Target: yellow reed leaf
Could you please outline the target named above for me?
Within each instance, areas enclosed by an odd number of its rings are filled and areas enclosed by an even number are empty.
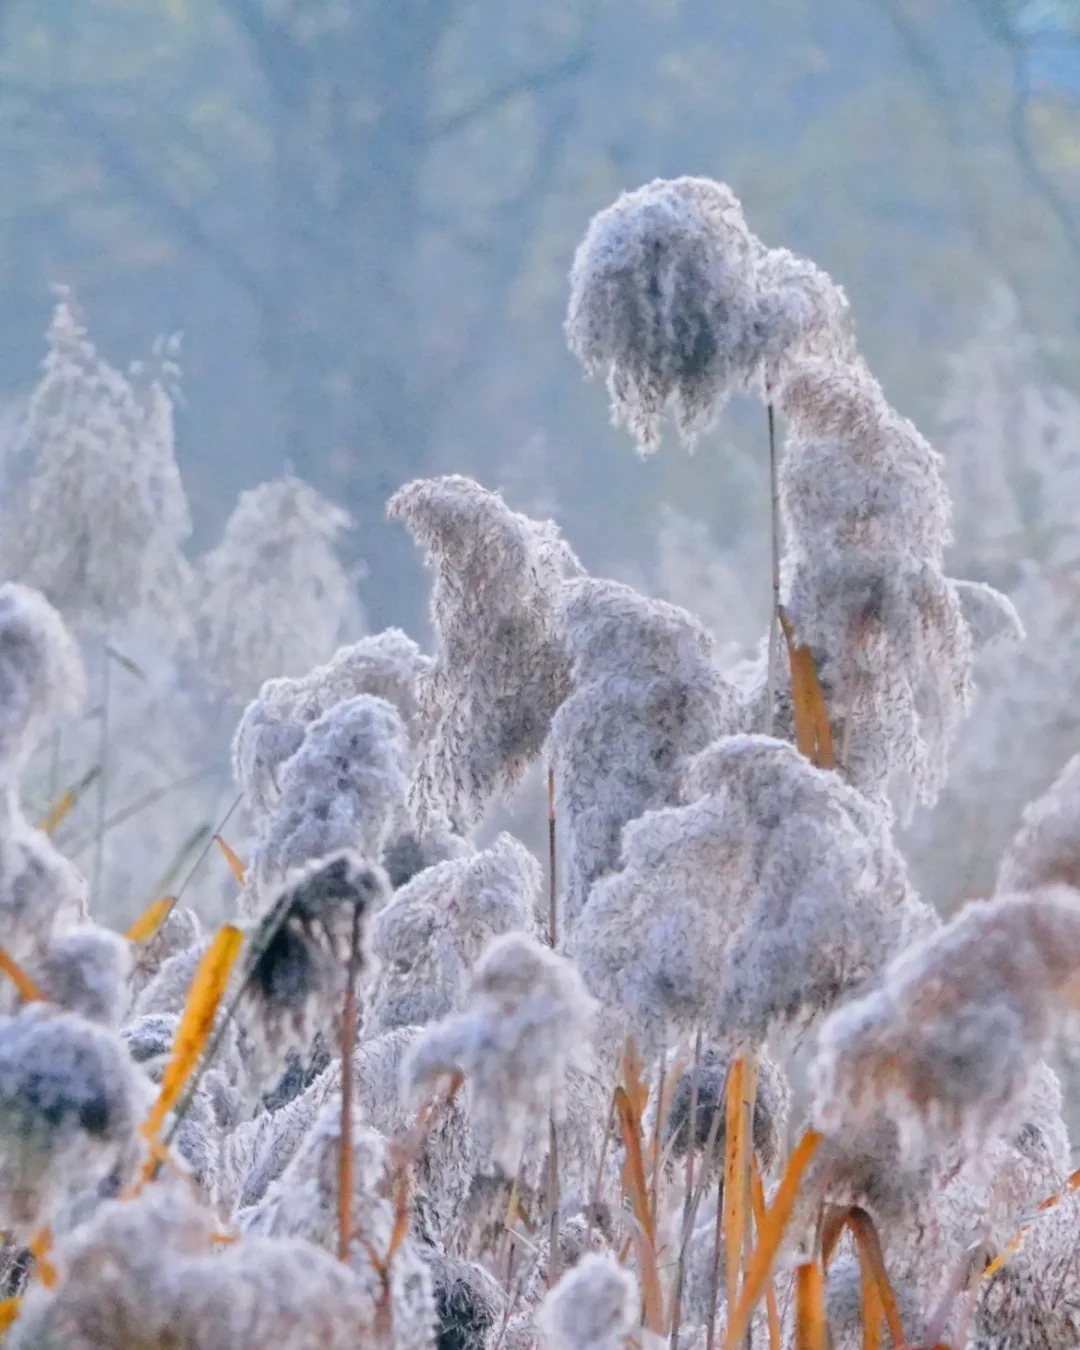
[[[862,1350],[881,1350],[881,1330],[883,1310],[875,1279],[871,1271],[864,1264],[860,1269],[862,1340]]]
[[[795,1350],[828,1350],[829,1341],[825,1310],[825,1291],[823,1270],[818,1260],[799,1265],[796,1269],[796,1321]]]
[[[895,1350],[903,1350],[905,1342],[897,1301],[886,1272],[879,1236],[871,1216],[864,1210],[854,1206],[849,1212],[846,1222],[857,1243],[862,1270],[873,1278],[880,1312],[885,1318]],[[864,1336],[866,1324],[864,1313]]]
[[[35,1260],[36,1273],[43,1286],[48,1289],[54,1288],[58,1281],[57,1270],[48,1257],[53,1247],[53,1236],[50,1228],[46,1226],[38,1230],[28,1242],[28,1247]]]
[[[223,854],[239,886],[244,886],[246,871],[245,865],[234,851],[220,835],[215,834],[214,838]]]
[[[756,1090],[756,1063],[741,1055],[732,1064],[726,1086],[726,1118],[724,1208],[728,1307],[736,1307],[738,1298],[739,1276],[743,1267],[743,1248],[747,1229],[750,1162],[752,1154],[752,1103],[749,1114],[745,1108]]]
[[[176,1103],[198,1062],[210,1033],[231,972],[243,943],[243,932],[234,926],[226,925],[218,933],[196,970],[173,1046],[172,1055],[164,1073],[158,1098],[142,1128],[144,1138],[156,1138],[168,1113]]]
[[[0,1301],[0,1337],[4,1334],[17,1319],[21,1311],[22,1297],[16,1296]]]
[[[779,615],[787,646],[791,673],[793,707],[797,748],[818,767],[835,768],[835,758],[831,729],[823,695],[810,648],[797,645],[788,616],[781,610]]]
[[[170,913],[175,903],[175,897],[165,896],[152,902],[131,925],[125,935],[128,941],[135,943],[146,943],[155,936]]]
[[[729,1320],[724,1350],[734,1350],[742,1341],[749,1326],[752,1313],[763,1293],[793,1211],[801,1181],[822,1140],[820,1133],[810,1130],[804,1133],[789,1159],[773,1201],[760,1226],[757,1244],[746,1271],[739,1301]]]
[[[38,828],[47,835],[51,835],[71,812],[82,796],[101,774],[101,766],[97,765],[92,768],[76,783],[59,797],[39,823]]]
[[[22,999],[26,1002],[44,1001],[44,995],[33,980],[16,960],[0,947],[0,970],[7,974],[15,985]]]
[[[664,1302],[655,1246],[655,1233],[646,1179],[640,1132],[640,1118],[634,1102],[624,1086],[620,1085],[615,1089],[614,1099],[626,1153],[623,1169],[623,1189],[629,1197],[636,1222],[633,1229],[633,1242],[638,1256],[638,1271],[644,1306],[644,1322],[647,1329],[661,1334],[664,1329]],[[625,1063],[631,1064],[628,1055]]]
[[[765,1290],[770,1350],[782,1350],[782,1335],[780,1318],[774,1283],[771,1276],[766,1279]],[[763,1182],[757,1157],[754,1153],[751,1160],[751,1201],[756,1229],[760,1235],[766,1217],[766,1205]]]

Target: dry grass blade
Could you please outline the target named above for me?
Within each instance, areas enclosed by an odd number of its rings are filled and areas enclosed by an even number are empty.
[[[861,1265],[873,1278],[881,1311],[884,1315],[895,1350],[902,1350],[905,1343],[900,1315],[895,1295],[888,1278],[879,1237],[871,1216],[862,1208],[854,1207],[849,1211],[846,1222],[857,1243]]]
[[[58,1275],[55,1267],[49,1259],[49,1255],[53,1247],[53,1237],[51,1229],[47,1226],[37,1230],[28,1243],[28,1248],[34,1258],[37,1275],[44,1287],[48,1289],[54,1288],[58,1281]]]
[[[831,728],[823,695],[810,648],[797,645],[789,619],[781,608],[780,620],[787,646],[791,671],[792,695],[797,748],[818,767],[833,769],[836,765]]]
[[[174,903],[173,897],[166,896],[152,902],[132,924],[125,933],[127,940],[133,943],[144,943],[150,941],[158,932],[171,911]]]
[[[694,1192],[695,1148],[699,1099],[699,1084],[701,1053],[701,1030],[699,1025],[695,1035],[687,1141],[685,1183],[682,1230],[672,1301],[671,1320],[670,1350],[678,1350],[682,1311],[682,1300],[685,1280],[686,1252],[690,1236],[693,1199]]]
[[[349,1260],[352,1235],[352,1200],[354,1185],[354,1168],[352,1120],[354,1064],[353,1058],[357,1031],[356,982],[360,958],[361,910],[354,908],[350,949],[340,1037],[341,1063],[341,1101],[338,1194],[338,1257],[343,1263]]]
[[[795,1350],[828,1350],[829,1340],[825,1311],[825,1290],[823,1268],[817,1260],[798,1265],[796,1269],[796,1321]]]
[[[138,664],[130,657],[121,652],[110,643],[106,643],[106,651],[109,657],[118,664],[127,672],[137,678],[144,683],[148,683],[148,676]]]
[[[751,1162],[753,1154],[752,1124],[757,1075],[756,1060],[750,1057],[740,1057],[733,1063],[727,1086],[726,1114],[725,1185],[724,1189],[728,1308],[737,1306],[740,1274],[743,1266],[743,1250],[748,1235]]]
[[[802,1179],[822,1140],[820,1133],[810,1130],[804,1134],[790,1157],[776,1194],[760,1228],[757,1245],[746,1271],[739,1303],[734,1312],[730,1311],[725,1350],[734,1350],[745,1335],[754,1309],[763,1293],[793,1211]]]
[[[21,1296],[15,1296],[0,1301],[0,1338],[17,1319],[20,1313],[22,1301]]]
[[[764,1227],[767,1212],[764,1188],[757,1157],[753,1155],[751,1163],[751,1201],[756,1229],[759,1235]],[[782,1350],[782,1333],[778,1305],[773,1281],[770,1275],[766,1281],[765,1290],[770,1350]]]
[[[214,839],[222,852],[239,886],[243,886],[246,874],[246,866],[220,834],[215,834]]]
[[[644,1309],[643,1316],[646,1328],[662,1334],[664,1319],[664,1301],[658,1266],[650,1203],[641,1144],[640,1117],[627,1090],[621,1085],[615,1090],[615,1106],[621,1128],[626,1155],[623,1170],[624,1189],[630,1200],[635,1221],[633,1239],[637,1253]]]
[[[44,995],[33,980],[16,960],[8,954],[4,949],[0,947],[0,970],[10,978],[15,985],[22,999],[26,1002],[35,1002],[44,1001]]]
[[[75,807],[82,796],[101,774],[101,765],[95,765],[72,786],[59,797],[39,823],[38,828],[47,835],[52,835],[59,826]]]
[[[144,1138],[156,1138],[168,1113],[176,1102],[198,1062],[209,1036],[232,970],[243,943],[243,932],[234,926],[226,925],[219,932],[197,968],[177,1033],[171,1057],[164,1073],[158,1098],[142,1128]]]
[[[877,1284],[872,1272],[864,1263],[860,1268],[862,1337],[862,1350],[881,1350],[881,1328],[884,1312],[877,1288]]]

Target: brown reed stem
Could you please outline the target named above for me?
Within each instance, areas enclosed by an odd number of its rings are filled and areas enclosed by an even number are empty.
[[[683,1211],[682,1233],[673,1294],[670,1341],[670,1350],[678,1350],[681,1322],[686,1256],[692,1219],[699,1088],[699,1078],[701,1051],[701,1030],[699,1025],[695,1038],[691,1085],[691,1095],[687,1142],[685,1192]]]
[[[341,1087],[340,1149],[338,1187],[338,1259],[346,1263],[349,1259],[352,1231],[351,1213],[354,1176],[352,1113],[355,1068],[353,1059],[357,1028],[356,988],[360,959],[361,907],[354,906],[340,1039],[341,1049]]]
[[[774,407],[771,396],[771,388],[767,386],[767,415],[769,450],[771,531],[771,560],[772,608],[769,631],[767,666],[767,699],[764,729],[766,735],[773,735],[779,655],[780,575],[780,543],[779,504]]]

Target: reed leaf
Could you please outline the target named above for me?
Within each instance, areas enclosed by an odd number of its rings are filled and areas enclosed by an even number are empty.
[[[751,1158],[751,1201],[755,1226],[759,1235],[764,1227],[767,1211],[763,1182],[756,1154]],[[780,1318],[774,1283],[770,1274],[766,1281],[765,1290],[770,1350],[782,1350],[782,1335]]]
[[[804,1133],[789,1159],[772,1204],[769,1208],[760,1227],[757,1245],[747,1268],[738,1305],[730,1314],[724,1350],[735,1350],[745,1335],[754,1309],[763,1293],[793,1211],[802,1179],[822,1140],[821,1133],[811,1130]]]
[[[126,931],[125,936],[131,943],[145,943],[150,941],[158,932],[170,913],[175,902],[173,897],[167,896],[153,901],[139,916]]]
[[[144,1138],[156,1139],[167,1115],[178,1099],[200,1058],[209,1036],[232,970],[243,943],[243,933],[233,925],[226,925],[219,932],[197,968],[177,1033],[171,1058],[164,1073],[158,1098],[142,1127]]]
[[[822,1265],[818,1260],[800,1264],[796,1269],[796,1321],[795,1350],[830,1350],[825,1309],[825,1286]]]
[[[20,995],[25,1002],[33,1002],[44,1001],[44,995],[37,985],[19,963],[2,948],[0,948],[0,970],[7,974],[15,985]]]
[[[214,834],[214,839],[222,852],[239,886],[243,886],[246,874],[246,866],[220,834]]]
[[[59,826],[75,807],[82,796],[101,774],[101,764],[92,767],[70,788],[57,799],[40,821],[38,827],[44,833],[51,836]]]
[[[818,767],[833,769],[836,765],[831,728],[811,649],[797,644],[789,619],[781,608],[779,616],[789,655],[796,740],[797,748]]]

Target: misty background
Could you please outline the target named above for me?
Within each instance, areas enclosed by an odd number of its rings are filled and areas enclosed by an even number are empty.
[[[1030,635],[1024,650],[985,657],[980,702],[954,754],[953,782],[936,809],[918,818],[907,842],[923,892],[944,909],[987,886],[1024,802],[1043,790],[1078,745],[1080,446],[1080,4],[1001,0],[577,0],[0,0],[0,394],[4,429],[17,428],[40,372],[57,283],[72,287],[95,345],[119,368],[142,359],[161,335],[182,333],[174,445],[192,513],[191,557],[214,548],[242,490],[293,473],[350,514],[353,525],[335,544],[363,610],[351,631],[400,625],[424,640],[425,579],[403,529],[384,523],[386,497],[411,477],[449,471],[471,475],[528,514],[554,517],[587,566],[693,608],[714,630],[725,658],[746,655],[765,630],[769,607],[766,436],[757,410],[736,406],[691,458],[673,445],[646,463],[609,427],[605,391],[584,382],[562,339],[568,267],[591,214],[652,177],[702,174],[730,182],[758,236],[810,256],[847,289],[863,350],[890,398],[946,455],[957,508],[954,574],[992,582],[1014,597]],[[189,658],[170,658],[167,676],[114,674],[128,722],[113,716],[109,799],[119,811],[166,787],[172,795],[123,819],[108,836],[114,890],[125,916],[139,911],[189,841],[228,808],[227,743],[245,693],[196,690]],[[99,725],[76,728],[37,770],[40,804],[93,768]],[[308,663],[333,651],[334,635],[312,639],[310,613],[274,613]],[[158,645],[143,626],[121,653],[147,669]],[[516,807],[525,838],[543,827],[537,789]],[[64,826],[86,847],[93,821],[74,812]],[[232,884],[221,866],[208,886]]]

